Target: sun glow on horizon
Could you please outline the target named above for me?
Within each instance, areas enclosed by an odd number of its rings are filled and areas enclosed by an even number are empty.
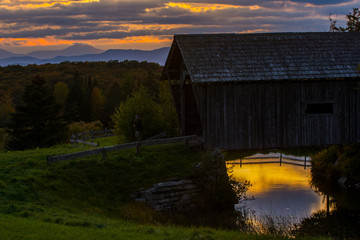
[[[170,47],[172,40],[172,35],[164,35],[162,36],[144,36],[128,37],[120,39],[109,39],[79,40],[68,40],[58,39],[54,37],[40,38],[0,38],[0,48],[5,49],[14,53],[23,54],[29,52],[33,50],[44,48],[49,49],[62,49],[68,46],[79,43],[83,44],[87,44],[97,48],[105,50],[110,49],[130,49],[147,50],[151,50],[156,49],[162,47]]]

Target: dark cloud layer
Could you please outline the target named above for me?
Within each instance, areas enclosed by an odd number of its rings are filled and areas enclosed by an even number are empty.
[[[133,36],[168,36],[177,33],[243,32],[269,31],[273,32],[292,31],[327,31],[329,27],[329,14],[342,16],[352,10],[352,8],[360,6],[360,0],[351,1],[347,0],[297,0],[285,1],[249,0],[240,1],[236,0],[226,0],[226,4],[234,7],[224,6],[224,1],[214,0],[172,1],[172,3],[182,3],[192,5],[193,9],[183,5],[172,4],[168,1],[162,0],[136,0],[132,1],[112,0],[85,3],[79,0],[67,5],[59,3],[49,6],[33,8],[27,7],[25,1],[12,1],[12,5],[6,5],[0,1],[0,38],[45,38],[50,36],[59,39],[77,40],[90,39],[120,39]],[[214,9],[206,8],[210,4],[218,7]],[[22,8],[17,8],[17,4],[23,4]]]

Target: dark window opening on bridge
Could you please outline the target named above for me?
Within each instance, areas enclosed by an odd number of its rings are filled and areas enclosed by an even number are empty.
[[[334,103],[307,103],[305,106],[305,114],[334,114]]]

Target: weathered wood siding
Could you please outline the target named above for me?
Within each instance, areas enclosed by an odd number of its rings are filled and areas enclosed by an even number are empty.
[[[203,136],[206,145],[226,149],[250,149],[301,146],[308,146],[360,142],[360,102],[359,91],[356,86],[357,82],[344,80],[334,81],[302,81],[254,82],[227,84],[194,84],[196,100],[198,104],[200,117],[203,128]],[[325,102],[334,103],[334,114],[305,114],[305,103],[323,103]]]
[[[171,88],[174,100],[178,115],[178,118],[181,125],[183,135],[187,135],[191,134],[202,135],[202,127],[194,94],[193,88],[191,84],[183,84],[184,96],[183,102],[184,100],[183,107],[184,115],[182,116],[181,88],[180,83],[178,85],[172,85]]]

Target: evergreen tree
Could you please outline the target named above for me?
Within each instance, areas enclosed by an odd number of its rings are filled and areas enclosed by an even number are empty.
[[[81,108],[82,108],[84,100],[84,93],[82,81],[81,81],[79,73],[76,71],[74,74],[72,81],[66,101],[64,114],[66,118],[67,122],[72,123],[70,122],[78,121],[82,120]]]
[[[83,100],[82,104],[80,108],[81,118],[82,121],[89,122],[93,120],[94,120],[92,114],[93,116],[92,105],[92,95],[94,87],[96,87],[96,79],[94,84],[93,80],[91,78],[91,76],[90,76],[85,79],[84,84],[83,96]]]
[[[26,87],[24,94],[22,98],[24,104],[16,107],[16,113],[12,115],[12,120],[9,126],[9,133],[11,138],[7,148],[18,150],[40,147],[48,147],[58,143],[64,139],[66,133],[64,121],[59,116],[60,106],[55,103],[53,91],[46,86],[43,78],[37,76],[32,80],[31,84]]]
[[[54,92],[55,102],[61,106],[60,113],[62,115],[64,115],[65,106],[67,97],[69,92],[69,89],[67,84],[61,81],[60,81],[56,83],[54,87]]]
[[[6,93],[1,93],[0,91],[0,128],[5,128],[7,125],[11,120],[11,114],[15,112],[15,110],[12,98],[11,98],[10,94]]]
[[[98,87],[93,87],[91,97],[91,108],[92,112],[91,113],[92,119],[93,121],[100,120],[101,116],[103,115],[104,103],[105,99],[102,93]]]
[[[101,120],[105,127],[111,127],[112,125],[111,116],[115,113],[115,109],[120,106],[120,104],[124,99],[124,98],[121,93],[122,93],[122,90],[119,84],[115,81],[110,85],[110,87],[105,94],[104,113],[105,114],[102,114]]]

